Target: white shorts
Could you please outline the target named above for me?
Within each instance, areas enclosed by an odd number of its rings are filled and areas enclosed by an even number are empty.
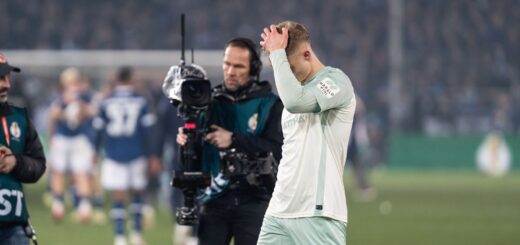
[[[73,173],[84,173],[92,171],[94,165],[93,160],[94,150],[92,145],[87,136],[81,135],[70,137],[59,135],[52,136],[50,148],[49,165],[52,170],[62,173],[69,171]]]
[[[105,159],[101,167],[101,181],[103,188],[109,191],[116,191],[135,190],[137,191],[144,190],[147,184],[147,163],[146,158],[142,157],[135,160],[128,162],[123,163],[115,161],[111,159]]]
[[[258,245],[285,244],[283,245],[314,244],[330,244],[342,245],[346,244],[347,230],[347,223],[337,220],[325,217],[315,216],[311,217],[291,218],[278,218],[266,214],[264,217],[257,244]]]

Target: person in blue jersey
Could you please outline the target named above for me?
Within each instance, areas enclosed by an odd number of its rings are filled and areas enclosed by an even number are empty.
[[[147,99],[136,91],[132,67],[121,67],[117,75],[117,81],[113,89],[100,103],[97,115],[94,120],[94,127],[99,131],[96,143],[98,150],[102,144],[104,158],[101,168],[101,181],[103,188],[111,193],[112,201],[111,215],[115,234],[114,245],[127,244],[126,231],[126,204],[130,194],[130,211],[133,218],[133,224],[130,239],[131,244],[144,244],[142,236],[142,207],[144,203],[144,190],[147,184],[147,174],[152,173],[158,173],[161,169],[161,164],[152,147],[153,130],[156,119],[154,114],[150,111]]]
[[[90,220],[92,210],[91,199],[92,185],[90,175],[93,169],[94,148],[92,142],[92,119],[95,113],[94,109],[91,105],[91,95],[83,89],[86,82],[88,83],[78,69],[74,68],[67,68],[60,74],[60,92],[59,96],[51,105],[49,109],[50,113],[49,133],[50,161],[50,183],[53,200],[51,210],[52,217],[57,221],[61,221],[65,214],[64,194],[66,190],[67,182],[67,176],[70,173],[73,179],[74,187],[79,200],[76,206],[76,215],[79,221],[86,222]]]
[[[11,84],[11,72],[20,72],[19,68],[10,65],[4,55],[0,54],[0,118],[2,130],[0,132],[0,244],[6,244],[29,245],[29,235],[32,239],[36,238],[26,232],[32,230],[28,222],[29,216],[25,200],[27,193],[24,192],[23,184],[28,183],[34,183],[38,181],[44,173],[46,168],[46,161],[42,145],[37,132],[29,117],[25,108],[15,106],[8,103],[8,95]]]
[[[356,100],[352,84],[347,75],[340,70],[323,64],[312,49],[310,34],[303,25],[290,21],[286,21],[276,25],[271,25],[263,29],[261,45],[270,59],[278,92],[284,105],[282,124],[284,139],[282,158],[279,166],[276,185],[263,222],[258,244],[339,244],[344,245],[346,241],[347,207],[343,176],[349,139],[356,106]]]
[[[223,83],[215,87],[212,92],[213,99],[208,112],[209,116],[205,128],[210,130],[205,136],[205,143],[203,147],[203,163],[206,169],[210,170],[212,177],[211,185],[204,190],[200,198],[203,204],[201,211],[198,230],[199,244],[228,245],[233,238],[236,245],[256,244],[262,221],[272,190],[269,181],[258,181],[253,175],[239,176],[231,176],[226,174],[223,166],[228,166],[225,159],[232,152],[247,155],[246,166],[250,166],[261,154],[272,153],[278,161],[281,157],[281,147],[283,139],[281,131],[280,119],[283,106],[279,98],[273,92],[268,81],[258,81],[262,65],[255,43],[248,38],[236,38],[229,41],[226,45],[222,64],[224,79]],[[180,128],[176,141],[181,145],[185,145],[187,137]]]

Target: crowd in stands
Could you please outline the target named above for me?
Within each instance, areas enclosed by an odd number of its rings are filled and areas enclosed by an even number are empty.
[[[402,97],[403,113],[397,124],[389,124],[389,112],[394,100],[389,93],[389,0],[263,1],[228,0],[224,1],[116,0],[111,1],[91,0],[25,0],[25,1],[0,1],[1,49],[178,49],[180,45],[179,17],[181,13],[187,14],[187,44],[196,49],[221,49],[226,41],[237,35],[260,39],[259,34],[265,25],[289,19],[304,23],[310,30],[316,51],[328,65],[339,67],[349,75],[359,95],[365,100],[372,126],[386,132],[388,125],[403,130],[439,135],[457,133],[479,133],[494,130],[520,134],[520,109],[512,105],[520,103],[520,31],[515,23],[520,23],[520,3],[516,0],[403,0],[402,17],[403,36]]]
[[[512,106],[520,102],[520,32],[514,23],[520,22],[520,3],[516,1],[406,1],[405,14],[405,37],[404,46],[406,61],[405,75],[408,92],[412,95],[413,113],[410,119],[414,119],[417,127],[432,133],[449,133],[458,132],[462,133],[481,132],[489,129],[520,133],[520,111]]]

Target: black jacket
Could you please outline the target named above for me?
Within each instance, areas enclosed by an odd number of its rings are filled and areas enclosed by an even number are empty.
[[[17,162],[15,166],[11,172],[11,175],[21,182],[24,183],[33,183],[37,182],[44,173],[46,168],[46,159],[44,153],[43,147],[40,141],[37,133],[30,119],[26,113],[26,118],[28,127],[28,131],[26,135],[25,147],[22,154],[14,154]],[[9,115],[9,113],[12,113],[10,107],[7,103],[0,103],[0,117],[4,115]]]
[[[281,147],[283,143],[283,136],[281,126],[281,116],[283,108],[283,104],[279,98],[273,105],[270,112],[264,130],[256,137],[248,136],[235,131],[232,144],[229,148],[235,148],[240,152],[244,152],[252,155],[258,152],[272,152],[277,161],[279,162],[281,158]],[[226,90],[223,84],[216,86],[213,90],[213,96],[215,100],[226,100],[238,103],[246,100],[264,96],[272,92],[271,85],[266,81],[251,81],[248,86],[244,87],[233,93]]]

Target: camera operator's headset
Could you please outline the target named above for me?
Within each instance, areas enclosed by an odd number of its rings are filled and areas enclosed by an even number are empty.
[[[247,48],[250,52],[250,71],[249,75],[254,78],[258,80],[259,78],[260,73],[262,69],[262,62],[258,53],[256,44],[250,39],[248,38],[238,37],[240,38],[234,38],[227,42],[226,47],[232,46],[235,47],[240,47]]]

